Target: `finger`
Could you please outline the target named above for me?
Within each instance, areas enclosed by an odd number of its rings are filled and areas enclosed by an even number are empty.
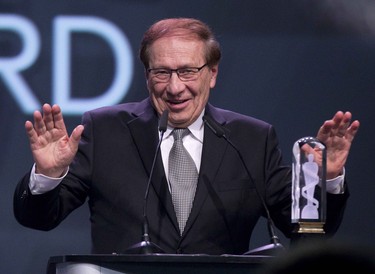
[[[66,132],[66,128],[63,117],[61,109],[58,105],[53,105],[52,108],[52,112],[53,116],[54,126],[58,129],[62,130]]]
[[[356,121],[353,121],[351,125],[348,127],[346,135],[345,135],[347,139],[351,142],[352,142],[358,131],[360,126],[360,122],[358,120],[354,120]]]
[[[345,112],[343,115],[338,118],[335,122],[337,124],[337,128],[335,132],[335,135],[338,137],[343,138],[341,137],[346,137],[347,131],[350,125],[351,120],[352,116],[350,112]]]
[[[41,135],[45,133],[46,131],[46,127],[44,122],[43,117],[40,111],[36,110],[33,115],[34,119],[34,122],[33,127],[36,132],[37,135]]]
[[[331,120],[332,120],[333,124],[333,129],[336,130],[337,130],[342,121],[344,117],[344,113],[341,111],[340,111],[336,112],[336,113]]]
[[[77,143],[79,142],[84,129],[84,126],[82,125],[78,125],[73,131],[71,135],[71,139],[75,142]]]
[[[46,129],[46,130],[50,130],[54,128],[54,122],[52,114],[52,109],[50,105],[48,104],[44,104],[42,108],[43,112],[43,118]]]
[[[78,125],[73,131],[70,137],[70,142],[71,150],[76,152],[78,149],[79,142],[81,138],[82,132],[83,134],[84,126],[82,125]]]
[[[317,139],[321,141],[321,142],[325,142],[332,134],[332,130],[334,126],[334,121],[332,120],[328,120],[323,123],[323,124],[320,128],[317,135]]]
[[[30,144],[33,144],[37,142],[38,136],[35,130],[34,129],[33,123],[30,121],[26,121],[25,124],[25,128],[27,135],[29,139]]]

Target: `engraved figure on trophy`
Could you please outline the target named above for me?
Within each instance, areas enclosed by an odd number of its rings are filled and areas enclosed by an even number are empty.
[[[308,161],[302,164],[303,175],[305,180],[305,185],[302,189],[302,196],[307,200],[307,204],[303,207],[301,217],[305,219],[318,219],[319,217],[318,206],[319,208],[319,201],[314,198],[315,188],[317,184],[318,186],[319,180],[319,168],[318,164],[314,162],[314,155],[309,153],[308,157]]]

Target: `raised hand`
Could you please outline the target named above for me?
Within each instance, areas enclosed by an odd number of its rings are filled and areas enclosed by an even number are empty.
[[[39,110],[34,112],[34,124],[30,121],[26,121],[25,128],[29,139],[31,151],[36,165],[36,172],[51,177],[60,177],[65,172],[72,161],[77,151],[80,138],[84,128],[83,125],[78,125],[69,137],[67,132],[60,107],[57,105],[44,104],[42,108],[42,114]]]
[[[332,119],[325,121],[318,131],[317,138],[326,145],[327,153],[327,179],[331,179],[336,177],[342,173],[345,164],[347,160],[352,143],[361,123],[357,120],[351,122],[352,118],[352,114],[350,112],[346,112],[338,111],[333,117]]]

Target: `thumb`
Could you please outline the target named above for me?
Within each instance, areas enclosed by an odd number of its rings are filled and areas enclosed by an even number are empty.
[[[73,131],[71,134],[70,138],[72,143],[74,143],[75,146],[78,146],[78,144],[81,138],[82,132],[83,134],[84,126],[82,125],[78,125]]]

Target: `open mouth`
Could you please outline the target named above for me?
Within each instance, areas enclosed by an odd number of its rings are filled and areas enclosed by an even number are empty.
[[[168,103],[172,105],[177,105],[185,103],[185,102],[189,100],[181,100],[175,101],[169,100]]]
[[[187,100],[168,100],[167,102],[169,106],[173,109],[178,109],[186,107],[188,103],[191,100],[185,99]]]

